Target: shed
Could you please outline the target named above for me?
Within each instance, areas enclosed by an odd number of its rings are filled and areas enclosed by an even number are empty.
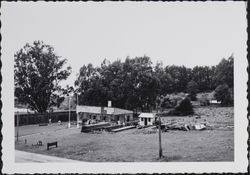
[[[139,125],[144,126],[153,125],[153,124],[156,119],[156,114],[154,113],[142,113],[138,116],[139,118]]]

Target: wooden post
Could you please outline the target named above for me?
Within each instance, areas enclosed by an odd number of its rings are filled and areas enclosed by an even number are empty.
[[[160,116],[158,116],[159,118],[159,158],[162,158],[162,152],[161,139],[161,120]]]

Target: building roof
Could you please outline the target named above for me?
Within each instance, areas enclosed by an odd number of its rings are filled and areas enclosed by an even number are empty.
[[[134,112],[132,111],[123,109],[112,107],[106,107],[90,106],[82,106],[78,105],[76,109],[77,114],[78,113],[81,112],[85,113],[102,114],[118,115],[125,114],[131,114]]]
[[[156,114],[154,113],[142,113],[137,117],[142,118],[152,118],[156,117]]]
[[[114,108],[114,115],[126,114],[130,114],[134,112],[132,111],[118,108]]]

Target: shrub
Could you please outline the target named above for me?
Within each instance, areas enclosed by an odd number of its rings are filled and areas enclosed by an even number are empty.
[[[169,114],[170,115],[177,115],[182,116],[194,114],[193,107],[191,103],[189,98],[185,98],[185,100],[184,98],[176,108],[175,106],[175,109],[170,111]]]
[[[167,108],[172,108],[177,104],[177,100],[170,99],[170,98],[166,96],[167,97],[165,97],[162,99],[161,108],[165,109],[163,108],[169,109]]]

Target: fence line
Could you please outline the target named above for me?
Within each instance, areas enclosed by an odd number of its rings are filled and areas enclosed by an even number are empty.
[[[51,122],[57,122],[60,120],[61,122],[65,122],[69,120],[69,112],[67,111],[60,112],[62,111],[58,112],[48,113],[31,113],[19,114],[15,114],[15,127],[17,124],[17,115],[19,115],[19,126],[22,125],[38,124],[41,123],[48,123],[50,118],[51,120]],[[77,118],[76,111],[71,111],[70,114],[71,121],[76,121]]]

